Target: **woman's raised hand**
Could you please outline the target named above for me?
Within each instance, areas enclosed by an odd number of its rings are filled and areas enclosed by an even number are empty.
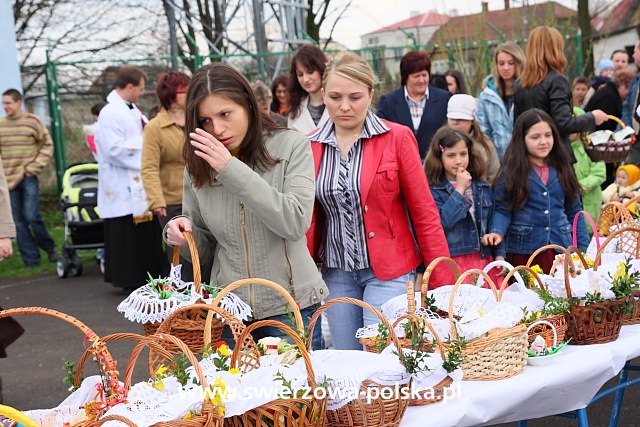
[[[186,217],[178,217],[169,221],[167,225],[166,237],[166,241],[169,245],[174,246],[181,246],[187,242],[183,234],[183,230],[184,231],[192,232],[192,223],[190,219]]]
[[[214,136],[202,129],[196,127],[195,132],[189,133],[191,145],[195,148],[194,154],[203,159],[217,172],[222,171],[227,165],[231,159],[231,154],[227,148],[217,139]]]

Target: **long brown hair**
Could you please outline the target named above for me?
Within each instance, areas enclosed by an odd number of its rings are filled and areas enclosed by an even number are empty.
[[[442,126],[434,135],[425,161],[424,168],[427,179],[429,183],[437,183],[445,181],[444,176],[444,169],[442,163],[442,154],[445,148],[451,148],[460,141],[464,141],[468,151],[469,161],[467,169],[473,179],[479,179],[486,174],[486,166],[481,160],[473,148],[473,142],[467,133],[447,126]]]
[[[251,167],[268,169],[277,163],[276,159],[272,158],[265,145],[265,133],[269,135],[281,128],[261,111],[254,94],[247,80],[231,66],[221,63],[212,63],[201,68],[194,74],[187,90],[186,105],[185,141],[183,151],[187,169],[197,188],[212,183],[211,167],[206,161],[194,154],[195,150],[190,143],[189,134],[202,127],[199,121],[199,104],[210,95],[221,96],[239,105],[245,109],[249,124],[246,135],[240,145],[238,159]]]
[[[300,114],[300,108],[302,100],[309,95],[300,84],[297,75],[297,66],[299,65],[304,67],[311,73],[317,70],[322,78],[324,74],[326,65],[326,58],[323,52],[317,47],[310,44],[306,44],[299,49],[292,59],[289,76],[288,87],[290,98],[290,108],[289,113],[291,118],[297,118]]]
[[[526,51],[526,62],[520,79],[522,88],[530,88],[540,83],[546,76],[551,69],[559,73],[564,74],[567,64],[567,60],[563,50],[564,42],[562,35],[558,30],[552,27],[544,26],[539,26],[531,31],[528,41]]]
[[[518,79],[523,70],[525,62],[525,56],[520,47],[515,42],[506,42],[497,46],[494,52],[493,59],[492,75],[494,83],[497,87],[501,96],[506,96],[506,84],[503,78],[500,76],[498,68],[498,55],[501,53],[505,53],[509,55],[513,58],[515,65],[514,82]]]
[[[499,171],[496,178],[496,184],[504,185],[505,200],[510,200],[509,211],[515,211],[525,206],[529,197],[530,189],[528,178],[532,169],[529,159],[525,141],[525,137],[531,127],[540,122],[546,122],[551,128],[554,142],[552,149],[547,158],[548,165],[556,169],[561,187],[570,203],[575,203],[580,193],[580,185],[575,175],[567,153],[559,136],[558,130],[550,116],[542,110],[534,108],[526,111],[519,116],[515,123],[512,138],[508,146]]]

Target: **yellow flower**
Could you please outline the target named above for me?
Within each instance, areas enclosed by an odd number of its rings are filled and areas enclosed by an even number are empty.
[[[224,416],[226,409],[224,405],[223,397],[225,396],[226,386],[224,382],[221,377],[218,377],[213,384],[209,386],[208,396],[212,404],[217,410],[220,417]]]
[[[231,368],[229,369],[229,373],[232,373],[230,374],[236,375],[240,373],[240,370],[236,368]]]
[[[543,272],[542,268],[537,264],[531,267],[531,268],[534,272],[538,274],[542,274]]]
[[[219,347],[218,346],[217,352],[222,355],[225,356],[229,356],[229,349],[227,345],[225,344],[224,344]]]
[[[183,418],[184,420],[188,420],[193,418],[194,416],[194,414],[191,410],[190,412],[186,414]]]
[[[625,263],[621,261],[616,268],[615,274],[614,274],[613,278],[615,279],[619,279],[625,277],[627,273]]]
[[[152,387],[160,391],[164,391],[164,386],[163,381],[162,379],[158,379],[152,383]]]
[[[161,364],[157,369],[155,373],[156,376],[161,376],[165,375],[168,369],[164,364]]]

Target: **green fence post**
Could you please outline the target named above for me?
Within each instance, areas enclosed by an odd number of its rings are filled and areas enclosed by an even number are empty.
[[[55,63],[50,60],[50,48],[46,49],[46,62],[45,66],[47,89],[47,94],[51,126],[51,135],[54,146],[54,153],[56,168],[57,186],[58,192],[62,192],[62,180],[66,166],[66,157],[63,133],[62,128],[62,121],[59,90],[58,85],[56,67]]]

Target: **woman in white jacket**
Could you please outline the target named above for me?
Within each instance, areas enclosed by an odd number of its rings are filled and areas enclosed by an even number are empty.
[[[322,79],[325,69],[326,59],[323,53],[318,47],[309,44],[302,46],[292,58],[289,78],[290,108],[287,123],[288,127],[308,134],[327,120],[328,116],[321,93]]]

